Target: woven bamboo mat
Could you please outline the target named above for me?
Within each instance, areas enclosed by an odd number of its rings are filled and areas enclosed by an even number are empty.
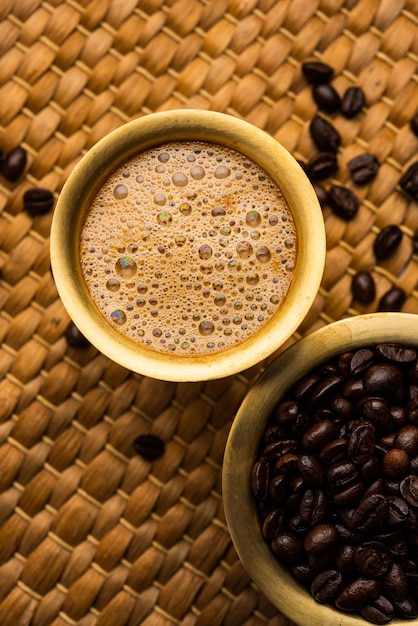
[[[214,109],[247,119],[280,140],[299,159],[306,161],[316,152],[308,127],[317,110],[310,87],[301,72],[301,63],[310,57],[329,63],[336,70],[332,83],[341,94],[349,86],[362,86],[367,106],[351,121],[338,114],[327,116],[343,137],[335,182],[355,189],[361,201],[358,216],[348,223],[324,208],[328,246],[324,279],[314,307],[295,338],[340,317],[377,309],[379,298],[394,285],[405,290],[404,311],[418,312],[418,269],[412,241],[418,228],[418,204],[398,188],[399,177],[417,157],[418,140],[408,125],[418,106],[418,2],[414,0],[4,0],[0,2],[0,147],[4,154],[21,145],[28,153],[27,169],[16,183],[0,178],[0,622],[1,626],[137,626],[284,626],[289,624],[258,591],[244,571],[231,544],[222,509],[221,464],[227,434],[237,408],[261,367],[221,381],[174,385],[137,376],[107,360],[91,347],[70,346],[66,333],[69,320],[57,296],[49,265],[49,232],[52,214],[32,217],[22,206],[24,191],[41,186],[57,194],[77,161],[97,140],[126,121],[157,110],[187,107]],[[374,154],[382,165],[374,182],[358,188],[352,183],[345,163],[364,151]],[[402,243],[391,257],[377,264],[372,247],[376,236],[386,225],[401,226]],[[166,443],[165,455],[151,463],[136,455],[131,444],[140,433],[157,433]],[[351,278],[358,270],[370,270],[376,284],[376,299],[362,307],[351,298]]]

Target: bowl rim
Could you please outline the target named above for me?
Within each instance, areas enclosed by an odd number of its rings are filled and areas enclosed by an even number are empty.
[[[236,551],[247,572],[264,595],[285,615],[300,626],[371,626],[369,622],[359,616],[343,612],[331,606],[317,603],[302,584],[276,559],[261,534],[261,528],[250,487],[250,473],[257,451],[258,442],[271,411],[291,386],[316,366],[352,348],[361,348],[381,342],[395,342],[418,346],[418,317],[414,314],[393,312],[364,314],[340,320],[316,330],[297,341],[273,360],[259,377],[245,397],[233,421],[224,453],[222,476],[222,490],[226,521]],[[394,619],[389,623],[394,626],[405,626],[405,619]],[[418,618],[407,621],[414,626],[418,625]]]
[[[281,346],[297,328],[306,316],[318,291],[324,268],[326,248],[324,219],[314,189],[300,166],[291,154],[269,134],[248,122],[224,113],[194,109],[180,109],[147,114],[120,126],[89,149],[70,174],[58,198],[51,226],[50,250],[52,270],[59,295],[70,317],[82,333],[100,352],[131,370],[151,377],[172,381],[192,381],[219,378],[242,371],[260,362]],[[291,209],[297,230],[298,249],[295,272],[287,297],[279,310],[262,329],[243,343],[212,355],[191,356],[159,353],[136,343],[115,330],[92,302],[81,272],[78,253],[80,231],[90,202],[106,177],[125,161],[141,151],[168,142],[188,139],[218,143],[241,152],[260,164],[279,186]]]

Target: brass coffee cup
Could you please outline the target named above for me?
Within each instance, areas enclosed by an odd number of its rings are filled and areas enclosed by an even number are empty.
[[[356,316],[335,322],[315,331],[293,344],[270,363],[247,394],[235,417],[227,442],[223,463],[223,499],[226,519],[236,551],[248,573],[261,591],[284,615],[300,626],[370,626],[371,622],[361,617],[359,613],[346,613],[335,608],[330,604],[321,604],[315,601],[309,590],[293,577],[289,569],[279,562],[263,537],[260,519],[251,489],[251,475],[262,435],[268,420],[275,407],[297,381],[321,365],[341,354],[381,343],[397,343],[418,348],[417,315],[403,313],[377,313]],[[394,626],[405,624],[405,620],[399,617],[391,620],[390,624]],[[417,626],[418,619],[412,619],[407,623]]]
[[[317,293],[325,262],[325,234],[322,213],[312,186],[298,163],[281,145],[265,132],[246,122],[225,114],[198,110],[175,110],[147,115],[122,126],[108,135],[87,152],[73,171],[64,186],[56,206],[51,232],[51,262],[57,288],[63,303],[74,323],[85,337],[106,356],[134,372],[169,381],[197,381],[224,377],[245,370],[266,358],[281,346],[298,327],[308,312]],[[297,252],[293,279],[283,304],[263,327],[241,343],[217,352],[200,354],[162,353],[127,338],[106,320],[93,301],[83,276],[80,261],[80,233],[92,202],[100,188],[110,175],[130,159],[146,150],[165,144],[179,141],[199,141],[221,145],[239,152],[256,162],[277,184],[289,206],[295,223]]]

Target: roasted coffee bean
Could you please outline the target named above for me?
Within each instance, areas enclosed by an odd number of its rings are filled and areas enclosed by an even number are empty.
[[[323,180],[335,174],[338,169],[338,162],[335,154],[331,152],[319,152],[310,159],[307,165],[307,175],[312,181]]]
[[[307,489],[302,496],[300,507],[300,514],[304,522],[309,526],[315,525],[322,522],[325,518],[327,511],[327,499],[324,491],[320,489]]]
[[[407,597],[399,601],[394,602],[395,608],[398,614],[402,617],[410,619],[416,618],[418,615],[418,606],[415,600],[410,597]]]
[[[361,348],[353,353],[350,363],[350,371],[351,375],[356,376],[364,371],[372,364],[374,359],[374,355],[373,351],[367,348]]]
[[[259,460],[254,466],[252,472],[252,491],[255,497],[259,500],[264,500],[268,494],[268,490],[270,475],[270,466],[267,460]]]
[[[317,197],[319,203],[322,208],[326,205],[327,201],[327,192],[325,188],[321,185],[316,182],[312,182],[312,185]]]
[[[358,185],[364,185],[374,179],[379,169],[380,165],[376,157],[371,154],[362,154],[350,160],[347,164],[347,166],[350,172],[353,182]]]
[[[364,387],[367,394],[385,397],[403,388],[403,377],[399,368],[389,363],[383,363],[378,365],[372,365],[364,372]]]
[[[362,576],[374,579],[384,576],[389,570],[393,563],[393,558],[389,549],[382,543],[374,541],[368,541],[356,547],[354,553],[354,563],[357,569]]]
[[[385,476],[392,480],[400,480],[408,474],[410,468],[410,464],[408,455],[405,451],[394,448],[391,448],[384,456],[382,460],[382,470]]]
[[[365,96],[363,90],[359,87],[354,86],[348,88],[344,93],[341,102],[341,111],[346,118],[351,119],[355,117],[361,110],[365,104]]]
[[[262,527],[262,533],[265,540],[269,543],[271,542],[279,531],[282,530],[285,524],[285,517],[283,512],[281,509],[277,508],[267,514],[264,520]]]
[[[268,494],[271,498],[274,503],[280,504],[287,495],[289,491],[289,477],[287,473],[283,473],[273,477],[268,484]],[[260,503],[263,498],[259,498]]]
[[[325,63],[314,60],[310,60],[312,61],[307,61],[302,64],[302,72],[309,83],[316,85],[326,83],[330,81],[333,75],[334,71],[332,67]]]
[[[415,508],[418,508],[418,475],[410,474],[401,481],[400,486],[400,490],[403,497],[409,505]]]
[[[311,584],[311,593],[315,600],[320,603],[328,603],[337,597],[342,585],[342,577],[340,572],[334,569],[332,570],[326,570],[317,575],[313,580]]]
[[[298,403],[293,401],[289,401],[284,403],[278,407],[275,413],[275,417],[277,421],[280,425],[286,426],[288,424],[293,423],[297,416],[300,410]]]
[[[346,187],[338,185],[332,185],[328,192],[328,204],[336,215],[347,221],[354,219],[357,214],[359,207],[359,201],[357,195],[350,189]]]
[[[410,165],[399,181],[399,184],[402,190],[414,199],[418,201],[418,161],[416,161]]]
[[[303,541],[303,549],[309,554],[318,554],[327,551],[336,546],[339,538],[337,530],[333,524],[321,523],[309,529]]]
[[[319,487],[323,484],[325,475],[325,471],[321,464],[318,460],[316,456],[307,454],[301,454],[298,458],[298,468],[303,478],[307,485],[314,487]]]
[[[408,593],[408,582],[403,567],[398,563],[394,561],[383,579],[383,587],[385,592],[391,600],[399,601],[407,597]]]
[[[364,485],[360,480],[355,483],[344,488],[337,493],[332,496],[332,502],[339,507],[344,507],[352,505],[359,501],[359,499],[363,496],[365,489]]]
[[[368,461],[361,466],[361,476],[363,480],[366,484],[371,485],[375,483],[378,479],[380,474],[380,464],[376,455],[373,455]]]
[[[388,623],[393,619],[395,612],[393,604],[384,596],[380,595],[371,603],[361,609],[360,613],[365,619],[375,624],[384,624]]]
[[[330,489],[334,492],[338,492],[358,482],[359,474],[357,467],[351,461],[344,459],[331,464],[327,470],[327,479]]]
[[[302,400],[307,397],[308,397],[320,379],[320,375],[314,374],[313,375],[309,375],[302,378],[296,385],[294,389],[294,395],[297,400]]]
[[[67,327],[65,333],[66,340],[68,344],[72,347],[81,349],[85,349],[91,345],[89,342],[74,323],[70,322]]]
[[[155,435],[151,434],[142,434],[137,437],[133,443],[133,446],[136,453],[141,456],[145,459],[151,461],[156,459],[160,457],[164,454],[165,450],[165,444],[163,440],[159,437]]]
[[[358,420],[358,422],[350,433],[348,440],[348,448],[347,450],[349,458],[356,464],[364,465],[373,455],[375,443],[375,430],[371,423],[365,420]]]
[[[360,271],[355,274],[352,279],[351,285],[351,289],[354,299],[363,304],[367,304],[371,303],[374,299],[376,295],[376,289],[375,282],[373,276],[369,272],[365,271]]]
[[[314,116],[309,127],[310,134],[315,144],[319,151],[329,153],[335,153],[337,152],[341,142],[341,138],[338,132],[331,123],[330,123],[323,118],[318,116]]]
[[[25,149],[21,147],[16,147],[6,154],[2,161],[1,168],[1,172],[6,179],[13,182],[17,181],[23,173],[25,169],[27,162],[27,153]]]
[[[376,346],[376,353],[381,357],[387,360],[397,364],[401,364],[409,365],[417,360],[417,351],[413,348],[407,347],[400,345],[392,343],[384,343]]]
[[[387,520],[388,524],[394,526],[406,522],[408,519],[410,511],[408,506],[404,499],[397,496],[387,496],[388,504],[388,515]]]
[[[343,380],[341,376],[336,374],[332,374],[327,376],[318,382],[312,391],[311,397],[311,401],[315,404],[321,404],[328,400],[327,399],[331,397],[340,386]]]
[[[339,547],[336,559],[336,565],[339,571],[346,577],[349,575],[353,574],[356,570],[354,562],[354,554],[356,547],[352,543],[348,544],[344,543]]]
[[[303,563],[292,567],[291,570],[295,578],[306,585],[310,585],[312,581],[316,574],[309,565],[308,563]]]
[[[402,307],[405,302],[407,297],[405,292],[402,288],[396,287],[391,287],[380,299],[378,305],[378,311],[381,312],[400,311]]]
[[[293,439],[281,438],[280,440],[272,441],[267,444],[263,449],[263,458],[268,459],[272,459],[277,458],[283,455],[293,451],[297,448],[297,442]]]
[[[314,86],[312,90],[313,98],[320,110],[330,113],[336,112],[340,108],[341,100],[339,95],[335,88],[330,84],[326,83],[324,84],[319,84]]]
[[[302,447],[309,451],[320,450],[335,437],[335,425],[329,420],[322,420],[317,422],[307,429],[302,440]]]
[[[381,594],[381,585],[380,581],[362,577],[358,577],[345,586],[337,598],[335,603],[337,607],[343,610],[352,611],[360,609],[374,601]]]
[[[281,455],[277,459],[275,463],[275,468],[277,472],[286,473],[294,473],[298,466],[298,459],[299,459],[298,455],[290,452]]]
[[[37,216],[46,214],[51,210],[54,204],[54,198],[53,194],[50,190],[41,188],[33,188],[26,191],[23,196],[23,208],[32,216]]]
[[[389,225],[382,229],[374,240],[373,247],[374,255],[378,261],[384,260],[393,254],[399,246],[402,240],[403,234],[399,226],[392,224],[394,225]]]
[[[302,542],[296,534],[286,531],[282,531],[276,535],[271,543],[271,547],[275,555],[284,563],[288,565],[296,565],[302,562],[303,556]]]
[[[347,441],[343,438],[333,440],[324,446],[321,450],[319,454],[319,458],[321,462],[328,464],[335,462],[342,459],[346,455],[347,445]]]
[[[411,424],[409,424],[404,426],[397,432],[394,443],[395,447],[405,451],[411,458],[418,454],[418,426]]]
[[[388,504],[387,499],[384,495],[376,494],[371,495],[367,495],[362,498],[355,510],[352,517],[352,523],[355,529],[366,532],[376,528],[385,521],[388,513]]]
[[[364,386],[362,378],[356,378],[358,379],[348,380],[343,384],[341,389],[343,397],[353,401],[358,400],[363,397],[364,393]]]

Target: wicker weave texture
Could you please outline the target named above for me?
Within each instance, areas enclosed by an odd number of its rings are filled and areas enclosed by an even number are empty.
[[[327,257],[323,282],[314,306],[295,338],[343,316],[376,310],[380,297],[394,285],[405,290],[404,312],[418,312],[418,269],[412,241],[418,227],[418,204],[398,187],[400,176],[417,157],[418,140],[408,124],[418,108],[418,0],[67,0],[1,0],[0,11],[0,148],[4,153],[23,145],[29,157],[25,172],[17,182],[0,179],[0,621],[1,626],[285,626],[289,624],[257,590],[244,571],[231,544],[222,510],[221,469],[225,441],[237,407],[262,366],[228,379],[192,384],[166,383],[135,375],[102,357],[95,349],[70,346],[65,335],[69,320],[59,300],[49,266],[49,232],[52,214],[32,217],[22,208],[23,193],[32,187],[45,187],[57,194],[80,157],[103,136],[126,121],[159,110],[189,107],[222,111],[247,120],[269,132],[300,160],[308,161],[316,152],[308,127],[318,108],[300,68],[305,59],[323,60],[336,70],[332,83],[340,94],[349,86],[362,86],[367,104],[355,119],[324,115],[342,135],[338,171],[331,182],[355,189],[361,201],[358,216],[347,223],[326,207]],[[368,151],[381,162],[377,178],[361,188],[353,185],[346,165],[350,159]],[[404,238],[393,256],[377,263],[372,244],[384,226],[399,225]],[[140,433],[157,433],[166,443],[165,456],[151,463],[136,455],[131,444]],[[376,284],[376,298],[366,306],[353,301],[350,286],[353,275],[361,269],[371,272]]]

